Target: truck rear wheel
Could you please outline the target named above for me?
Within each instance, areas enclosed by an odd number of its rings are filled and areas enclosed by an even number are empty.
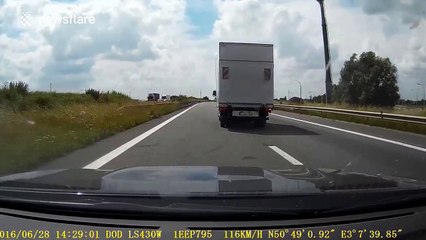
[[[227,126],[227,124],[225,120],[220,120],[220,125],[222,128],[226,128]]]

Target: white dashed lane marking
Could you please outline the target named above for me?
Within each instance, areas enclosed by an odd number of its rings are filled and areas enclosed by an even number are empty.
[[[303,165],[302,163],[290,155],[279,148],[280,147],[274,146],[269,146],[269,148],[270,148],[285,159],[291,163],[291,164],[296,165]]]

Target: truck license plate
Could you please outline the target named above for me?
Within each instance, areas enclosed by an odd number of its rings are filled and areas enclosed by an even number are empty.
[[[259,115],[260,114],[256,111],[233,111],[233,116],[249,117],[258,117]]]

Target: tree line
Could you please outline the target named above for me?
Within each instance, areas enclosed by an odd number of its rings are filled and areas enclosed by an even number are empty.
[[[374,52],[368,51],[358,55],[354,53],[344,64],[340,72],[340,78],[338,84],[333,84],[333,90],[332,101],[342,103],[342,102],[350,104],[365,105],[393,106],[399,101],[400,97],[398,83],[398,68],[391,62],[389,58],[384,58],[377,56]]]
[[[359,55],[355,53],[346,61],[340,71],[340,77],[337,84],[333,84],[332,93],[332,99],[327,99],[328,102],[343,103],[355,105],[393,106],[396,104],[416,104],[411,101],[400,99],[398,83],[398,68],[391,62],[389,58],[384,58],[377,55],[373,51],[364,52]],[[310,102],[326,103],[326,97],[324,93],[323,95],[311,96]],[[298,103],[305,101],[297,96],[287,99],[287,97],[274,100],[282,102],[286,101]]]

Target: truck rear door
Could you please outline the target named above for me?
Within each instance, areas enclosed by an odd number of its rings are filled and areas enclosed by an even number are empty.
[[[273,80],[273,49],[272,45],[265,44],[221,43],[220,48],[219,75],[219,99],[220,103],[235,103],[258,104],[273,104],[273,89],[274,85]]]

